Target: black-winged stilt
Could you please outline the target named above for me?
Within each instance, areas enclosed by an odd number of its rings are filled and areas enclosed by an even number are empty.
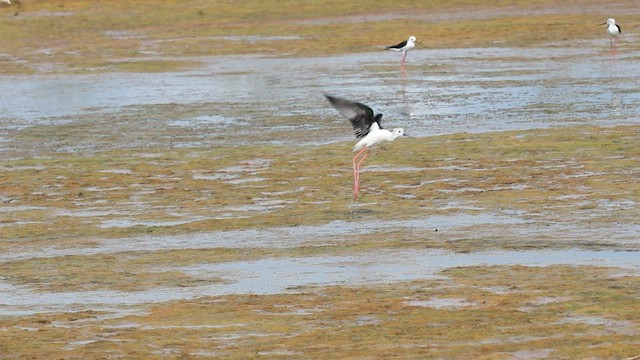
[[[359,190],[360,167],[369,154],[372,146],[384,142],[390,142],[399,137],[405,136],[403,128],[395,128],[390,131],[381,127],[380,122],[382,118],[382,114],[375,115],[371,108],[363,104],[335,97],[325,94],[325,96],[338,111],[341,114],[349,119],[355,132],[356,139],[360,139],[352,149],[358,153],[352,159],[354,179],[353,197],[355,202],[357,198]]]
[[[405,61],[407,53],[409,50],[415,47],[415,43],[418,43],[415,36],[410,36],[407,40],[400,43],[396,45],[391,46],[387,46],[386,49],[395,51],[399,51],[403,53],[403,56],[401,62],[401,67],[404,68]]]
[[[611,47],[611,52],[614,53],[616,52],[614,45],[615,38],[622,33],[620,26],[615,23],[615,19],[611,18],[610,18],[604,23],[600,25],[607,25],[607,29],[606,30],[610,37]]]

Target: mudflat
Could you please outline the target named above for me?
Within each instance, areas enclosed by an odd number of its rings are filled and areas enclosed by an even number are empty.
[[[209,358],[360,358],[533,359],[556,358],[636,359],[640,354],[640,232],[639,93],[637,85],[639,51],[633,26],[640,16],[634,2],[617,2],[604,8],[600,2],[448,1],[416,2],[266,2],[203,1],[69,2],[35,1],[0,8],[0,90],[4,95],[0,123],[0,359]],[[403,126],[412,136],[375,149],[362,168],[360,200],[352,202],[351,147],[354,143],[350,125],[323,100],[323,91],[361,101],[383,113],[385,127]],[[399,54],[381,50],[413,34],[422,44],[408,54],[405,73],[399,67]],[[602,22],[613,16],[624,30],[613,53]]]

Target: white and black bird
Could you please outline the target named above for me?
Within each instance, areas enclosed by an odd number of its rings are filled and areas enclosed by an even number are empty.
[[[369,154],[372,147],[377,144],[385,142],[390,142],[399,137],[405,136],[403,128],[395,128],[390,131],[381,127],[382,114],[375,114],[371,108],[363,104],[335,97],[325,94],[325,96],[338,112],[350,120],[356,137],[359,141],[353,146],[353,151],[358,153],[352,159],[354,179],[353,199],[356,200],[359,192],[360,167]]]
[[[622,33],[620,26],[616,24],[615,19],[611,18],[610,18],[604,23],[600,25],[607,25],[606,33],[610,36],[611,47],[611,51],[615,54],[614,40],[616,37]]]
[[[405,68],[404,67],[406,56],[408,51],[414,48],[416,43],[418,43],[415,36],[410,36],[407,40],[400,43],[396,45],[391,46],[387,46],[386,49],[396,51],[402,52],[403,56],[401,62],[401,67]]]

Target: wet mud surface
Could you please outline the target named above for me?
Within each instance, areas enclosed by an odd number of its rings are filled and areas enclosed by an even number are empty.
[[[198,358],[325,358],[331,354],[357,358],[403,356],[407,358],[635,358],[640,340],[640,234],[639,93],[636,36],[626,33],[616,56],[609,53],[607,39],[562,40],[529,47],[496,47],[411,50],[405,74],[400,71],[397,53],[375,51],[329,56],[276,57],[261,55],[193,56],[180,59],[189,68],[155,73],[138,72],[9,74],[0,78],[0,92],[13,94],[0,103],[0,358],[69,358],[139,357]],[[383,126],[402,126],[412,136],[375,149],[363,168],[361,199],[351,202],[351,128],[325,101],[322,92],[360,100],[384,114]],[[236,35],[224,41],[263,42],[296,41],[298,37]],[[299,24],[351,23],[342,17],[297,20]],[[127,33],[109,33],[112,38],[128,37]]]

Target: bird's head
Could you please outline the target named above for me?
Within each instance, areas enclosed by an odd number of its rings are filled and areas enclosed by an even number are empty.
[[[418,39],[414,36],[410,36],[408,40],[408,41],[413,43],[422,45],[422,43],[416,40]]]
[[[394,139],[400,137],[406,136],[404,133],[404,129],[402,128],[395,128],[393,129],[392,130],[392,134]]]
[[[604,23],[600,25],[609,25],[607,26],[613,25],[615,24],[615,20],[614,18],[610,18]]]

